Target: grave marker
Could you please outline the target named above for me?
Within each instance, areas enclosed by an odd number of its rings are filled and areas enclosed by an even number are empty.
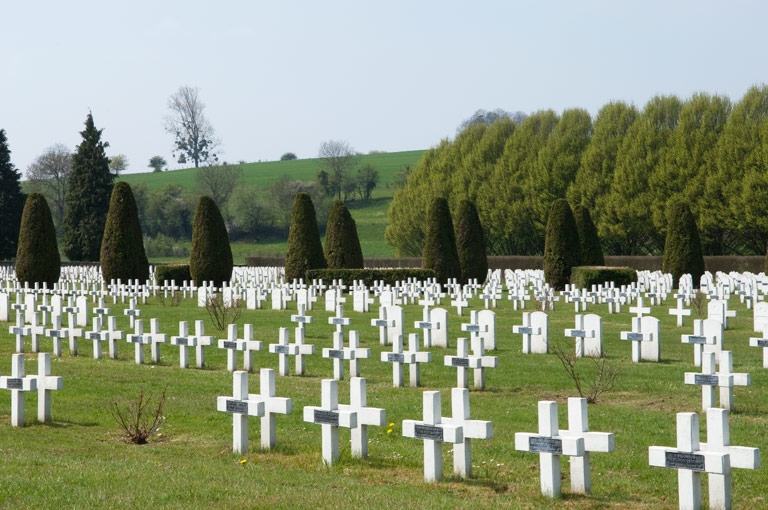
[[[366,384],[366,379],[359,377],[351,377],[350,382],[350,405],[338,404],[339,411],[354,412],[357,416],[357,426],[351,429],[351,449],[352,457],[356,457],[367,458],[367,451],[368,439],[367,428],[369,425],[374,426],[384,426],[386,423],[386,410],[379,408],[367,407]]]
[[[248,372],[244,371],[235,371],[233,374],[233,397],[221,396],[217,397],[217,411],[231,413],[233,416],[233,452],[237,454],[245,454],[248,450],[248,416],[255,416],[260,417],[264,416],[265,408],[264,401],[253,398],[248,393]]]
[[[11,376],[0,376],[0,389],[11,390],[11,425],[14,427],[24,427],[24,414],[25,392],[33,391],[37,391],[37,381],[36,377],[25,377],[24,362],[24,354],[18,353],[12,355],[12,365]]]
[[[491,421],[474,420],[470,419],[469,389],[463,388],[453,388],[451,393],[452,397],[452,414],[450,418],[442,417],[442,423],[462,428],[463,434],[463,441],[455,444],[453,448],[454,473],[463,478],[471,477],[472,458],[471,449],[471,439],[490,439],[494,435]]]
[[[60,376],[51,376],[51,364],[50,353],[40,353],[38,356],[38,374],[35,376],[30,376],[30,378],[35,378],[38,392],[38,421],[45,423],[51,421],[51,398],[50,391],[57,391],[63,389],[63,378]]]
[[[304,421],[322,425],[322,458],[325,465],[332,465],[339,457],[338,427],[353,428],[357,427],[357,412],[340,410],[338,404],[338,381],[334,379],[326,379],[322,381],[321,406],[305,406],[303,412]]]
[[[292,411],[292,398],[275,397],[275,377],[274,370],[267,368],[260,369],[260,393],[257,395],[249,394],[249,400],[260,401],[264,403],[264,412],[261,418],[261,447],[264,449],[270,449],[275,447],[276,443],[276,414],[290,414]]]

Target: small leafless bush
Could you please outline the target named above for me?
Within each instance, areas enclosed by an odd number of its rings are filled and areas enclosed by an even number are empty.
[[[705,297],[703,293],[698,290],[695,295],[691,299],[691,305],[695,312],[697,317],[702,318],[702,311],[705,300]]]
[[[165,419],[163,412],[166,397],[167,385],[161,395],[154,400],[151,395],[146,395],[142,387],[137,400],[128,400],[121,402],[113,401],[110,407],[111,414],[123,432],[129,442],[136,444],[146,444],[151,436],[157,433]]]
[[[229,324],[235,324],[242,314],[246,304],[243,300],[233,299],[229,306],[225,305],[222,294],[214,294],[208,299],[205,307],[212,321],[215,328],[220,331],[224,331]]]
[[[182,292],[173,292],[171,296],[166,297],[164,292],[162,292],[157,295],[158,304],[159,302],[163,307],[168,306],[173,307],[177,307],[181,304],[182,298]]]

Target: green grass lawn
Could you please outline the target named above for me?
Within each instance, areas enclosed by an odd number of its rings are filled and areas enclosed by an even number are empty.
[[[232,454],[232,416],[216,411],[216,396],[232,396],[232,375],[226,371],[226,355],[216,347],[206,349],[207,368],[180,369],[178,348],[164,344],[161,364],[135,365],[132,345],[121,341],[118,359],[92,360],[90,342],[80,339],[80,356],[71,356],[66,348],[63,357],[52,361],[52,375],[64,376],[64,389],[53,395],[52,424],[36,422],[36,394],[26,396],[26,426],[17,430],[10,426],[10,392],[0,390],[0,447],[4,464],[0,478],[0,506],[19,508],[210,507],[243,508],[404,508],[677,508],[677,474],[672,470],[648,466],[648,445],[675,446],[675,413],[701,410],[701,388],[683,385],[683,373],[701,371],[693,366],[692,346],[681,344],[679,335],[692,332],[691,321],[679,329],[667,311],[671,304],[653,308],[662,323],[662,363],[632,363],[630,343],[619,340],[619,331],[630,329],[630,314],[608,315],[606,305],[590,306],[590,311],[603,315],[604,344],[608,359],[620,369],[617,387],[589,409],[590,430],[615,433],[616,452],[592,455],[592,495],[571,494],[567,459],[562,461],[563,499],[550,501],[539,494],[538,455],[514,450],[514,432],[537,432],[537,401],[558,400],[561,428],[567,425],[566,399],[577,394],[555,355],[522,355],[520,336],[511,334],[512,325],[521,324],[521,313],[504,300],[497,310],[498,367],[487,371],[485,391],[471,390],[471,417],[493,421],[494,437],[486,441],[473,440],[473,477],[466,481],[452,476],[451,446],[443,446],[445,480],[434,484],[423,483],[422,442],[401,436],[403,419],[422,419],[422,390],[441,390],[443,416],[451,414],[450,389],[455,383],[455,369],[443,366],[443,355],[455,353],[455,349],[432,348],[433,361],[422,367],[422,388],[392,388],[391,365],[380,362],[379,330],[369,325],[376,312],[363,314],[345,311],[364,346],[372,350],[371,359],[362,361],[362,375],[367,378],[368,406],[385,408],[392,427],[369,427],[369,459],[350,459],[349,430],[340,431],[341,461],[329,468],[321,465],[321,427],[303,422],[302,407],[319,404],[321,379],[332,377],[332,361],[320,357],[321,348],[331,346],[332,330],[322,306],[310,313],[315,320],[307,326],[307,340],[318,352],[307,361],[307,376],[276,377],[276,394],[293,399],[293,414],[277,418],[277,448],[272,452],[259,450],[259,419],[250,419],[250,451],[244,455]],[[730,427],[732,444],[768,449],[768,371],[762,368],[762,352],[748,346],[753,314],[732,298],[731,305],[740,312],[725,335],[726,347],[734,351],[736,371],[752,373],[752,387],[737,387]],[[167,387],[166,419],[158,437],[146,446],[125,444],[110,413],[111,402],[136,399],[141,389],[157,394]],[[141,307],[144,319],[159,318],[162,332],[177,335],[179,320],[206,319],[206,332],[222,339],[226,333],[214,331],[206,312],[187,299],[180,307],[163,306],[157,298]],[[755,471],[733,470],[733,508],[766,508],[767,469]],[[294,327],[289,318],[296,306],[287,311],[247,310],[238,322],[254,324],[256,339],[276,344],[279,327]],[[566,344],[562,330],[574,326],[573,307],[561,304],[550,315],[550,342]],[[0,332],[0,372],[8,376],[14,344],[6,323]],[[277,369],[278,357],[267,353],[265,349],[254,355],[254,366]],[[460,323],[469,321],[451,309],[450,326],[452,341],[460,334]],[[421,308],[414,305],[406,306],[406,326],[421,318]],[[108,304],[123,330],[129,329],[120,305]],[[340,382],[339,402],[348,403],[349,381]],[[36,372],[36,353],[26,353],[27,373]],[[592,374],[588,359],[579,363],[586,379]],[[258,375],[250,375],[250,392],[258,392]],[[702,441],[706,440],[705,417],[701,414]],[[42,339],[43,350],[51,351],[50,339]]]

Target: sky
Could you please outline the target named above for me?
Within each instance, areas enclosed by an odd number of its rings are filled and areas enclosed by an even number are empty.
[[[316,157],[324,140],[345,141],[358,152],[427,149],[455,136],[457,126],[479,109],[531,112],[584,107],[593,117],[607,102],[621,100],[642,108],[654,95],[675,95],[684,99],[698,92],[725,95],[736,103],[751,86],[767,83],[768,3],[762,0],[554,0],[550,1],[288,0],[156,1],[7,0],[0,11],[0,129],[6,129],[13,164],[22,172],[51,145],[62,144],[76,150],[89,111],[108,144],[107,155],[125,154],[129,160],[128,172],[147,172],[150,157],[162,155],[173,169],[182,167],[171,156],[173,137],[164,130],[170,96],[183,86],[197,87],[206,115],[221,142],[221,161],[272,161],[289,151],[301,158]]]

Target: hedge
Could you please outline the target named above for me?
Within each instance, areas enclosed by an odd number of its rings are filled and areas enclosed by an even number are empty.
[[[613,282],[617,288],[637,281],[637,274],[636,270],[629,267],[589,266],[577,266],[572,268],[570,280],[571,284],[581,289],[587,288],[588,290],[593,285],[601,285],[607,282]]]
[[[182,284],[184,281],[192,281],[189,264],[165,264],[156,266],[155,275],[155,281],[161,284],[166,281],[169,282],[172,280],[177,284]]]

